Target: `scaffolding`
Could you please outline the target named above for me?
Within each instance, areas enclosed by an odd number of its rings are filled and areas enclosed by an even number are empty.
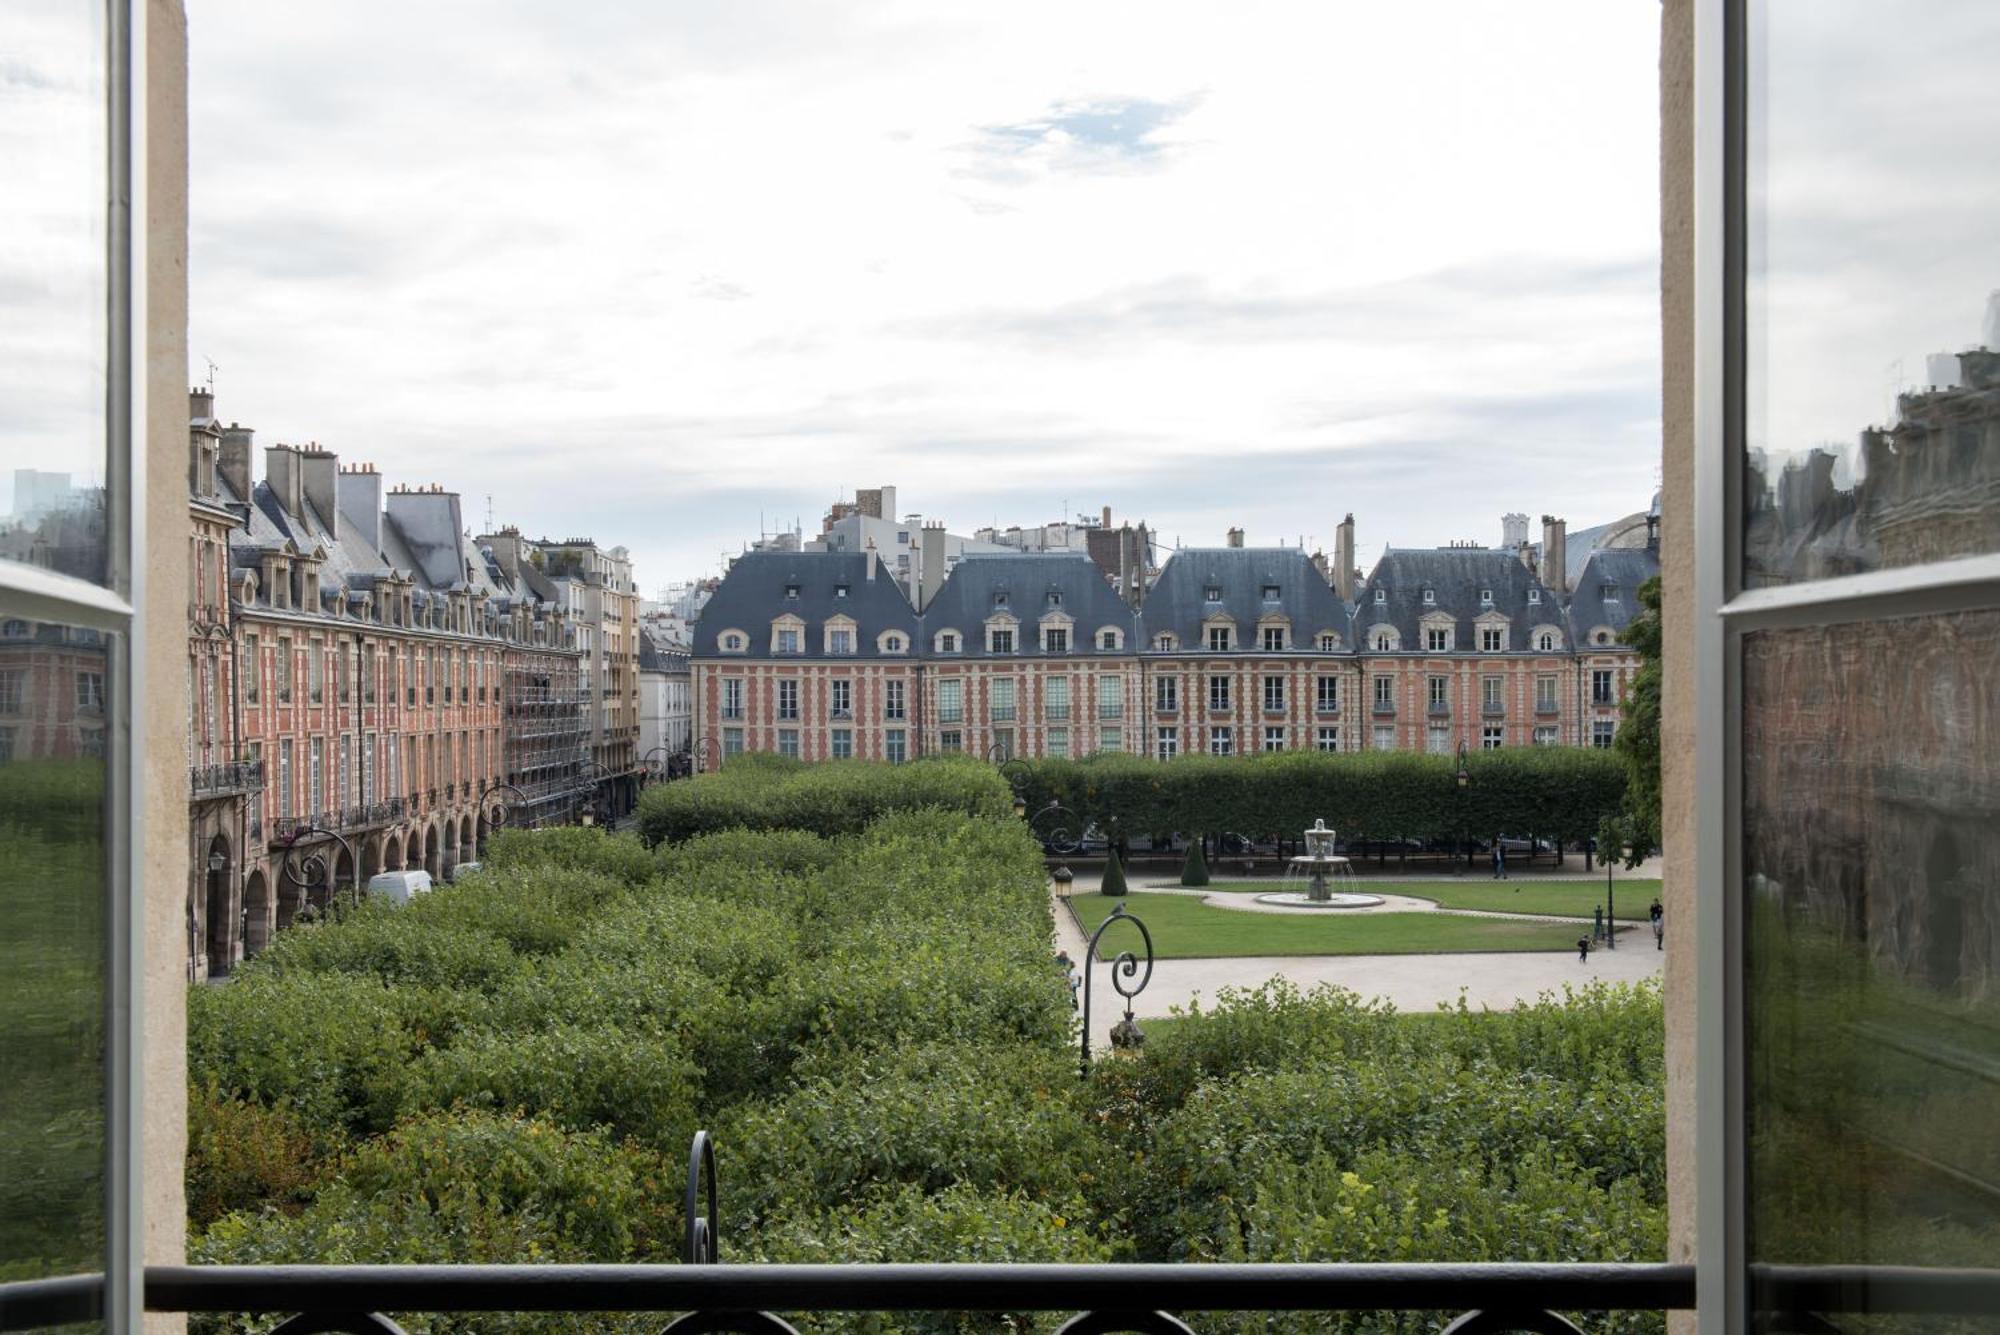
[[[590,754],[590,731],[587,710],[595,706],[585,679],[583,656],[577,651],[520,648],[509,654],[505,665],[504,750],[509,782],[520,791],[524,802],[511,819],[521,826],[566,822],[579,804],[587,800],[595,785],[585,777]]]

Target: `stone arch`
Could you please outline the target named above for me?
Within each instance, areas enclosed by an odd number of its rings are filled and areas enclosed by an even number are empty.
[[[393,832],[385,837],[382,860],[382,868],[386,871],[400,870],[403,866],[403,850],[401,837]]]
[[[234,928],[238,911],[233,882],[234,864],[226,836],[219,834],[211,841],[204,863],[203,930],[203,948],[209,977],[220,977],[229,973],[233,962],[235,935]]]
[[[442,881],[444,872],[444,856],[442,832],[436,824],[432,824],[425,833],[423,869],[429,872],[434,881]]]
[[[245,881],[243,893],[245,926],[243,948],[244,959],[252,958],[267,948],[273,925],[273,911],[268,880],[262,868],[251,870]]]
[[[476,824],[472,815],[466,815],[460,818],[460,836],[461,856],[463,860],[477,860],[480,854],[476,844]]]

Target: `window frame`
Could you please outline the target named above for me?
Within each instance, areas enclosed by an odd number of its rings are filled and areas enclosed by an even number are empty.
[[[1692,406],[1691,644],[1693,767],[1686,779],[1692,819],[1684,858],[1692,892],[1692,930],[1678,944],[1692,951],[1693,1038],[1696,1319],[1701,1329],[1737,1335],[1751,1328],[1747,1222],[1746,1076],[1742,740],[1744,642],[1755,632],[1938,616],[2000,607],[2000,552],[1750,590],[1743,582],[1745,500],[1742,484],[1748,421],[1748,271],[1751,148],[1748,135],[1753,36],[1762,26],[1749,0],[1695,0],[1692,16],[1692,175],[1684,187],[1692,216]],[[1668,596],[1679,593],[1669,572]]]
[[[147,5],[108,0],[104,8],[104,174],[104,400],[105,565],[101,581],[86,580],[21,563],[0,560],[0,618],[54,623],[98,632],[104,651],[104,806],[102,891],[105,897],[104,1075],[105,1273],[101,1319],[106,1330],[139,1329],[142,1324],[143,1187],[140,1172],[143,1004],[141,981],[145,975],[146,798],[138,756],[147,687],[149,569],[145,485],[149,463],[149,420],[142,376],[150,351],[144,293],[136,280],[147,273],[147,235],[132,219],[148,217],[146,172],[134,170],[134,146],[147,144],[147,92],[139,64],[148,48]],[[159,535],[158,548],[180,550],[177,531]]]

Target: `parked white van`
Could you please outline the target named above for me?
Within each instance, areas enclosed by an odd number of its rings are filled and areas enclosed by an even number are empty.
[[[401,870],[381,873],[371,877],[367,885],[369,895],[381,895],[398,905],[407,904],[416,895],[429,892],[434,884],[427,870]]]
[[[446,870],[446,879],[448,883],[455,884],[464,877],[472,875],[480,870],[481,864],[477,861],[463,861],[455,864]]]

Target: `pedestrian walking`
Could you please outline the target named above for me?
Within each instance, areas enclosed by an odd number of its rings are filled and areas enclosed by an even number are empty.
[[[1506,866],[1504,846],[1497,835],[1493,843],[1492,856],[1493,878],[1497,880],[1509,879]]]
[[[1588,936],[1580,936],[1577,943],[1579,951],[1579,962],[1587,962],[1590,945],[1590,940]]]
[[[1652,902],[1649,909],[1649,919],[1656,942],[1656,950],[1663,950],[1664,914],[1662,905],[1656,897]]]

